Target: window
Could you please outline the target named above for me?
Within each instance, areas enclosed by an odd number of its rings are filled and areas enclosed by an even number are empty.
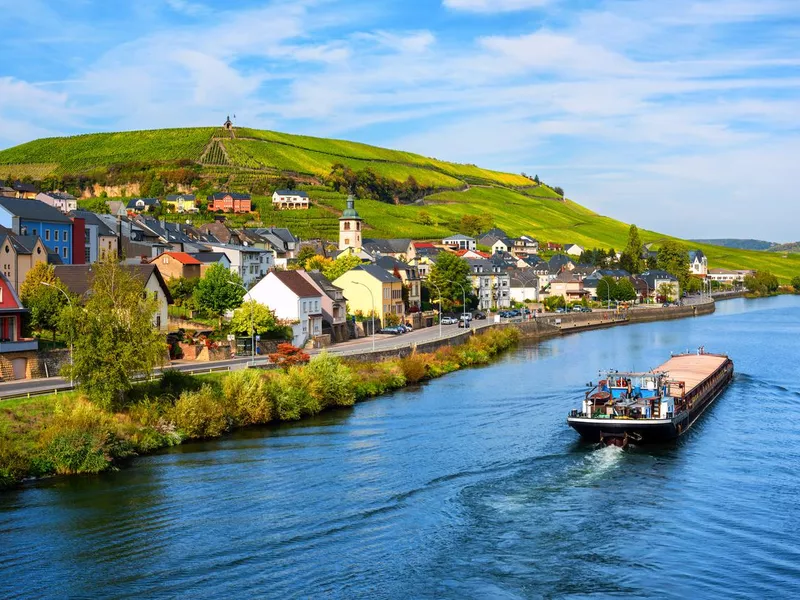
[[[165,255],[162,259],[162,263],[166,265],[167,264],[169,263],[169,258],[166,256]]]
[[[66,247],[63,247],[62,252],[63,258],[68,258],[68,247],[64,246]]]
[[[45,239],[46,241],[50,241],[50,230],[46,230],[45,233]],[[35,236],[36,232],[34,229],[34,234]]]
[[[86,241],[87,240],[89,240],[91,236],[91,233],[89,228],[85,228],[85,232],[84,232]]]
[[[59,241],[59,230],[55,230],[54,233],[54,241]]]
[[[307,312],[307,305],[306,301],[303,301],[302,304],[302,310],[303,312]]]
[[[91,262],[91,251],[90,247],[85,247],[85,263],[87,264]]]

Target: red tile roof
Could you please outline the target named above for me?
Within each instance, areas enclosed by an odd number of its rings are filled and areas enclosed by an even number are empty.
[[[416,242],[412,245],[416,248],[434,248],[435,246],[433,243],[429,242]]]
[[[154,259],[150,261],[151,263],[157,261],[161,256],[166,255],[171,257],[185,265],[200,265],[201,263],[199,260],[185,252],[165,252],[160,255]]]

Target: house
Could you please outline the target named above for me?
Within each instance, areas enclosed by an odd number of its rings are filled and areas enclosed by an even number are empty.
[[[226,269],[231,270],[231,261],[224,252],[201,252],[199,253],[189,254],[200,262],[200,277],[203,277],[208,269],[214,264],[221,263]]]
[[[168,280],[176,278],[195,279],[200,278],[201,274],[201,267],[202,263],[196,258],[184,252],[166,252],[153,259],[148,262],[156,266],[164,279]]]
[[[84,225],[84,264],[90,264],[106,258],[117,253],[118,245],[117,234],[109,225],[93,212],[80,210],[74,210],[70,212],[69,216],[83,219]]]
[[[390,324],[389,316],[402,322],[405,316],[405,309],[402,297],[402,281],[379,266],[374,264],[365,264],[357,267],[347,272],[335,280],[333,284],[341,289],[348,300],[348,307],[351,314],[359,313],[366,315],[374,314],[384,326]]]
[[[227,227],[224,222],[224,217],[219,217],[220,220],[215,220],[209,223],[204,224],[197,228],[202,237],[200,241],[207,242],[218,242],[226,244],[242,245],[244,240],[239,233]]]
[[[5,182],[0,181],[0,197],[7,197],[16,198],[16,191],[11,187],[5,184]]]
[[[21,199],[35,199],[39,191],[34,184],[24,182],[17,180],[10,184],[11,189],[14,191],[14,197]]]
[[[276,259],[276,265],[286,267],[288,260],[296,257],[299,251],[300,239],[292,234],[290,230],[286,228],[273,227],[248,228],[235,231],[242,240],[242,243],[246,243],[264,249],[273,251]]]
[[[652,269],[641,273],[640,278],[646,283],[648,297],[653,298],[660,302],[677,300],[680,296],[679,283],[677,277],[663,270],[656,269]],[[664,294],[663,291],[669,289],[669,294]]]
[[[127,210],[135,212],[148,212],[160,207],[162,202],[157,198],[132,198],[126,205]]]
[[[474,250],[476,249],[477,243],[476,239],[462,234],[454,234],[442,240],[442,244],[457,250],[461,249]]]
[[[524,303],[529,301],[538,302],[539,298],[539,279],[535,272],[530,269],[509,269],[508,272],[510,283],[510,297],[513,302],[520,302]]]
[[[556,251],[561,252],[562,248],[561,244],[556,243],[552,242],[547,242],[546,249],[549,251]]]
[[[148,217],[144,214],[138,214],[133,219],[135,223],[160,243],[166,244],[169,250],[188,253],[205,251],[209,249],[202,240],[198,230],[186,224],[168,222],[151,217]]]
[[[196,197],[192,194],[171,194],[166,197],[164,204],[175,213],[194,213],[198,212]]]
[[[375,264],[397,277],[399,277],[408,290],[408,308],[409,312],[415,312],[419,310],[421,306],[421,279],[419,275],[417,267],[408,264],[389,256],[384,256],[376,259]]]
[[[507,238],[500,238],[490,245],[493,254],[504,253],[502,254],[509,253],[512,248],[514,243],[511,239]]]
[[[354,204],[354,199],[352,195],[347,198],[346,208],[339,219],[339,241],[338,250],[343,251],[348,249],[361,250],[362,246],[362,233],[363,221],[356,210]]]
[[[512,240],[513,245],[510,251],[518,257],[523,258],[528,256],[537,254],[539,250],[539,242],[535,239],[524,235]]]
[[[567,256],[563,254],[554,254],[547,263],[552,273],[557,274],[564,270],[573,270],[576,266],[574,262]]]
[[[218,192],[207,197],[208,202],[207,209],[210,212],[247,213],[251,212],[251,197],[249,194],[229,192]]]
[[[29,271],[37,264],[43,262],[48,262],[48,250],[39,236],[18,236],[10,230],[0,227],[0,267],[3,273],[8,279],[13,289],[18,291],[25,280]]]
[[[708,279],[725,284],[730,285],[736,282],[743,282],[745,277],[754,274],[754,270],[734,270],[718,268],[708,269]]]
[[[483,252],[476,250],[459,250],[454,253],[460,258],[465,259],[482,259],[480,258],[489,259],[492,255],[489,253]]]
[[[156,299],[157,307],[153,319],[153,326],[162,331],[166,331],[168,322],[168,307],[173,301],[165,281],[156,267],[152,264],[123,265],[143,285],[143,293]],[[54,274],[65,286],[69,292],[81,298],[85,298],[92,286],[95,266],[87,264],[79,265],[55,265]]]
[[[568,271],[564,271],[554,279],[550,283],[549,293],[550,297],[557,296],[563,297],[568,303],[581,301],[584,298],[589,296],[589,292],[585,290],[583,281]]]
[[[139,220],[139,216],[134,219],[129,217],[125,215],[98,214],[94,216],[104,223],[108,229],[114,231],[117,235],[117,246],[119,255],[131,264],[136,264],[148,259],[154,258],[163,252],[174,249],[163,238]]]
[[[564,245],[563,250],[567,254],[573,256],[580,256],[584,253],[584,248],[576,244],[569,243]]]
[[[494,308],[509,308],[511,300],[510,291],[510,279],[508,271],[502,264],[486,259],[466,259],[470,269],[470,278],[478,300],[478,309],[487,310]]]
[[[307,272],[303,270],[297,270],[301,275],[322,294],[322,313],[323,317],[322,334],[330,334],[332,342],[336,343],[346,341],[350,338],[347,326],[347,302],[342,289],[336,286],[321,273],[317,271]]]
[[[77,209],[77,199],[69,193],[57,191],[53,191],[44,193],[38,193],[35,198],[36,199],[57,209],[66,214]]]
[[[638,276],[632,275],[629,279],[633,286],[636,293],[637,301],[640,303],[648,303],[650,300],[648,293],[649,293],[649,286],[645,280]]]
[[[429,253],[438,253],[440,249],[430,242],[412,242],[410,243],[406,257],[407,261],[411,261],[416,258],[417,258],[418,252],[422,255]]]
[[[298,271],[272,271],[244,295],[246,300],[253,299],[273,310],[277,318],[290,323],[293,334],[292,344],[302,348],[311,338],[322,335],[322,327],[323,315],[322,310],[323,294]]]
[[[242,279],[245,286],[249,287],[264,276],[270,269],[274,268],[274,254],[270,251],[250,246],[218,243],[207,243],[211,251],[224,253],[230,261],[230,271],[239,275]]]
[[[399,260],[407,259],[411,248],[411,240],[406,238],[388,239],[381,239],[369,238],[363,240],[362,248],[371,255],[376,258],[383,256],[388,256]]]
[[[64,264],[83,263],[84,229],[82,225],[73,228],[73,220],[59,210],[40,201],[0,197],[0,225],[9,229],[21,236],[40,236],[49,253],[56,254]],[[77,234],[76,245],[81,248],[80,256],[73,256],[73,230]]]
[[[509,237],[505,231],[499,228],[494,227],[483,233],[479,237],[479,244],[481,238],[488,236],[494,237],[496,239],[500,239]]]
[[[9,280],[4,274],[0,274],[0,379],[6,380],[30,378],[34,376],[32,371],[38,368],[37,359],[38,341],[32,338],[23,338],[23,319],[29,311],[23,306],[17,293]]]
[[[308,195],[305,191],[283,189],[279,189],[274,192],[272,196],[272,204],[275,209],[282,210],[302,210],[310,208],[310,200]]]
[[[701,250],[693,250],[688,252],[689,258],[689,265],[691,274],[702,278],[706,278],[708,271],[708,265],[707,258]]]

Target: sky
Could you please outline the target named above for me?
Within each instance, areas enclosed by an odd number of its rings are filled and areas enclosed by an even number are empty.
[[[137,0],[132,2],[100,0],[0,0],[4,26],[0,44],[0,149],[40,137],[102,131],[215,125],[236,114],[236,125],[358,141],[511,172],[525,172],[564,189],[568,197],[606,216],[684,238],[743,237],[782,242],[800,240],[796,173],[800,164],[800,0],[636,0],[614,1],[562,0]]]

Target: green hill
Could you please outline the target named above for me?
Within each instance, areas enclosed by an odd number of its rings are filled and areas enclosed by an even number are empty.
[[[724,238],[722,239],[694,239],[689,241],[700,243],[732,248],[751,250],[768,250],[778,245],[776,243],[761,240],[749,239]]]
[[[235,130],[235,137],[218,127],[92,134],[38,140],[0,151],[0,177],[30,178],[46,185],[62,185],[78,192],[93,183],[122,186],[157,179],[169,187],[179,181],[202,193],[217,188],[252,192],[263,224],[286,225],[302,237],[336,237],[338,217],[343,209],[345,196],[324,185],[334,164],[342,164],[356,172],[370,171],[390,182],[404,183],[412,176],[427,192],[414,204],[395,204],[360,198],[356,207],[367,223],[367,237],[408,237],[432,240],[453,232],[463,214],[488,215],[511,236],[528,234],[542,241],[571,242],[586,246],[622,249],[626,242],[628,225],[564,199],[547,185],[536,186],[529,178],[353,142],[241,128]],[[785,281],[800,274],[800,254],[785,255],[717,246],[706,243],[686,242],[687,247],[703,249],[712,267],[768,269]],[[307,212],[274,211],[267,195],[289,176],[310,193],[314,207]],[[668,237],[652,231],[642,231],[643,242],[657,242]]]

